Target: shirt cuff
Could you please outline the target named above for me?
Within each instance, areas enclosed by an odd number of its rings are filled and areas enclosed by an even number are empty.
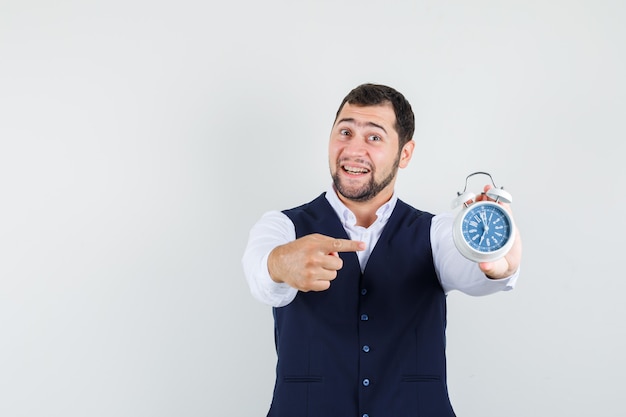
[[[260,288],[262,288],[264,292],[264,299],[268,301],[273,307],[281,307],[287,305],[294,299],[297,294],[298,290],[285,283],[278,283],[272,280],[272,279],[267,268],[267,264],[269,253],[262,258],[262,264],[264,267],[258,277],[261,283]]]

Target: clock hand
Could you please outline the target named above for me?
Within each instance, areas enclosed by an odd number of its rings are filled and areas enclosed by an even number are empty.
[[[480,239],[479,245],[482,244],[483,241],[489,229],[488,222],[486,217],[486,213],[483,211],[482,210],[480,214],[483,222],[483,232]]]
[[[484,231],[487,232],[489,231],[489,222],[487,218],[485,210],[481,212],[481,217],[483,221],[484,227]]]

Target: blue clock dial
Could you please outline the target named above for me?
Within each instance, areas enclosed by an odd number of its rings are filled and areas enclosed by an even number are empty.
[[[469,207],[463,218],[461,225],[461,234],[466,243],[473,249],[479,252],[486,253],[497,251],[502,248],[510,241],[512,232],[512,227],[510,218],[502,207],[494,203],[486,204],[476,203]]]

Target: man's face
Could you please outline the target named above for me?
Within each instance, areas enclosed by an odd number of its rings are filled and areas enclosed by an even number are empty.
[[[346,103],[340,112],[332,130],[329,143],[329,165],[334,184],[339,194],[352,201],[369,201],[382,191],[392,192],[398,168],[406,166],[411,155],[412,146],[404,146],[409,149],[399,153],[399,138],[395,129],[396,117],[391,103],[374,106],[357,106]]]

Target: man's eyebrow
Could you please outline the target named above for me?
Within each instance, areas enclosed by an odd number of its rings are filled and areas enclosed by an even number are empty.
[[[383,132],[387,133],[386,129],[382,126],[378,124],[371,122],[359,123],[353,118],[343,118],[337,121],[337,125],[343,122],[345,122],[360,125],[365,125],[375,127],[382,130]]]

